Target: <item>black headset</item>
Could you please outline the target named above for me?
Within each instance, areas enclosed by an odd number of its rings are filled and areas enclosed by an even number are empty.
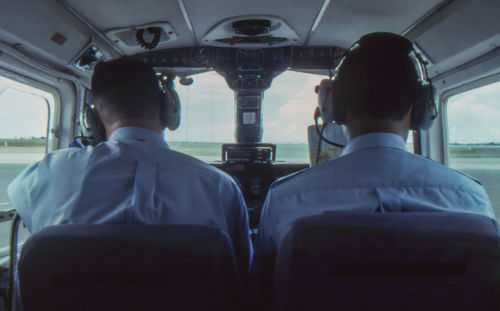
[[[92,103],[91,93],[89,91],[86,96],[84,106],[81,113],[79,122],[82,135],[77,138],[81,138],[81,143],[85,146],[89,145],[94,146],[107,139],[104,126],[95,107]],[[162,127],[173,131],[177,129],[180,123],[180,100],[178,95],[173,86],[173,79],[160,79],[158,88],[160,93],[160,119]]]
[[[415,130],[428,130],[437,116],[437,110],[434,98],[434,88],[428,76],[424,62],[410,41],[400,36],[388,33],[375,33],[364,36],[351,47],[347,53],[341,60],[335,70],[336,75],[330,79],[323,79],[315,91],[318,93],[318,111],[325,124],[332,122],[339,124],[343,124],[345,120],[346,106],[342,99],[342,87],[340,87],[343,74],[339,74],[345,60],[350,57],[350,54],[355,50],[361,53],[370,53],[370,47],[368,41],[373,42],[379,38],[385,40],[400,40],[408,50],[407,54],[413,63],[417,74],[417,99],[413,107],[410,129]]]
[[[177,129],[180,124],[180,112],[181,114],[180,100],[178,94],[174,88],[174,83],[175,75],[173,79],[169,78],[172,76],[163,76],[163,80],[159,80],[159,87],[161,95],[160,112],[160,120],[163,128],[167,128],[172,131]]]

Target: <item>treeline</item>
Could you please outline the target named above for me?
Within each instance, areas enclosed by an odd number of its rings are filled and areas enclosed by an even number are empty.
[[[33,137],[31,138],[10,139],[4,138],[0,138],[0,148],[3,147],[39,147],[45,146],[46,142],[46,138],[44,137]]]
[[[454,144],[450,144],[449,148],[449,152],[451,157],[463,157],[486,158],[500,158],[500,144],[488,144],[490,145],[482,144],[474,144],[464,145]]]
[[[467,143],[469,144],[460,143],[452,142],[454,143],[450,143],[450,145],[457,146],[500,146],[500,143],[498,142],[479,143]]]

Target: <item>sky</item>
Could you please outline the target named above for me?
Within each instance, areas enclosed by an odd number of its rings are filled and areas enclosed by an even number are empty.
[[[223,77],[214,72],[210,72],[192,76],[194,83],[190,86],[175,85],[181,100],[181,126],[175,131],[165,130],[165,140],[172,141],[235,142],[235,129],[234,118],[235,112],[234,93],[227,85]],[[275,78],[270,88],[264,93],[263,106],[263,141],[275,143],[307,143],[306,126],[313,124],[313,113],[317,103],[317,96],[314,92],[314,87],[325,77],[317,75],[288,71]],[[477,143],[500,142],[500,82],[499,82],[451,97],[446,105],[449,130],[449,141],[453,143]],[[53,102],[51,95],[14,81],[0,77],[0,138],[38,137],[45,136],[48,119],[48,110],[45,98]]]
[[[226,81],[214,71],[193,76],[194,83],[190,86],[175,85],[181,101],[181,126],[174,132],[166,130],[165,137],[169,141],[235,142],[235,124],[234,120],[235,110],[234,93],[227,85]],[[306,143],[307,139],[306,130],[307,126],[313,124],[313,113],[318,101],[314,88],[325,77],[317,75],[294,72],[285,72],[274,79],[270,88],[265,92],[262,104],[263,110],[262,116],[263,120],[263,141],[275,143]]]
[[[53,98],[51,94],[41,91],[26,85],[0,76],[0,138],[14,138],[39,137],[46,136],[49,112],[46,99],[53,102]]]
[[[489,85],[450,97],[447,103],[447,116],[449,143],[486,143],[493,142],[500,143],[500,81]]]
[[[275,143],[307,143],[307,126],[314,124],[313,116],[315,108],[317,107],[317,95],[314,90],[325,76],[289,71],[275,78],[270,89],[264,93],[263,110],[263,119],[264,131],[263,140]]]

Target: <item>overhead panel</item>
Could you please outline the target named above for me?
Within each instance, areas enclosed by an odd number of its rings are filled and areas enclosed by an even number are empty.
[[[297,45],[299,38],[294,30],[288,26],[286,22],[277,17],[266,15],[248,15],[246,16],[234,17],[223,21],[219,23],[208,32],[201,38],[201,42],[206,45],[226,47],[240,47],[244,48],[271,47]]]
[[[211,0],[209,5],[200,5],[198,0],[184,0],[184,5],[193,25],[194,30],[197,38],[202,38],[218,23],[229,18],[252,15],[264,15],[275,16],[281,19],[289,25],[298,35],[297,45],[303,44],[318,12],[323,4],[323,0],[310,0],[306,1],[302,0],[256,0],[252,1],[242,0],[235,0],[231,1],[223,0]]]
[[[332,45],[345,48],[348,48],[363,35],[368,33],[380,31],[391,32],[401,34],[428,12],[444,1],[442,0],[421,0],[417,1],[405,0],[332,0],[317,29],[311,36],[309,45]]]
[[[168,23],[176,35],[176,39],[169,42],[167,47],[172,47],[191,46],[195,44],[190,36],[189,31],[181,12],[177,0],[108,0],[104,1],[98,0],[88,0],[84,1],[76,0],[64,0],[70,5],[92,25],[103,34],[116,30],[155,23]],[[126,52],[141,52],[140,47]]]
[[[90,35],[85,28],[76,21],[63,9],[54,2],[31,0],[23,1],[10,1],[8,5],[2,5],[0,12],[0,39],[10,44],[17,45],[17,48],[29,54],[36,53],[39,58],[45,58],[60,65],[65,65],[71,62],[72,58],[88,43]]]
[[[431,73],[435,75],[465,63],[494,49],[500,45],[500,1],[488,0],[455,0],[408,33],[408,37],[416,42],[425,53],[433,64]]]

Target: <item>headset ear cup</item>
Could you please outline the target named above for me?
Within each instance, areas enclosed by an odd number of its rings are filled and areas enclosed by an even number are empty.
[[[180,105],[180,101],[177,92],[174,90],[170,89],[168,91],[170,99],[167,106],[167,126],[169,130],[175,130],[179,127],[180,123],[180,114],[181,110]]]
[[[176,91],[171,89],[168,89],[161,93],[160,113],[160,117],[161,123],[163,128],[168,128],[169,130],[173,130],[177,129],[180,124],[180,103],[179,98]]]
[[[334,122],[340,125],[344,124],[345,120],[345,104],[342,99],[342,90],[340,86],[339,85],[338,76],[336,79],[332,80],[331,89],[331,96],[332,114],[332,118]]]
[[[105,140],[106,136],[105,130],[101,120],[96,110],[89,105],[90,104],[85,104],[81,116],[80,126],[82,134],[85,138],[87,144],[94,146],[101,142]]]
[[[169,96],[167,92],[163,93],[162,91],[160,94],[160,107],[159,105],[160,111],[159,110],[160,116],[160,121],[163,129],[164,128],[168,127],[168,112]]]
[[[435,90],[433,85],[429,83],[429,84],[424,86],[425,90],[423,91],[424,103],[425,108],[423,117],[422,122],[420,125],[420,129],[424,130],[428,130],[432,125],[438,114],[437,112],[437,108],[434,95],[435,94]]]
[[[332,80],[327,79],[323,79],[320,84],[317,88],[318,98],[318,103],[319,113],[322,119],[325,124],[331,123],[333,120],[332,94]]]
[[[434,98],[435,91],[433,85],[430,83],[428,83],[418,86],[417,95],[418,93],[417,100],[413,109],[410,128],[413,130],[428,130],[432,125],[437,116],[437,109],[436,104]]]

